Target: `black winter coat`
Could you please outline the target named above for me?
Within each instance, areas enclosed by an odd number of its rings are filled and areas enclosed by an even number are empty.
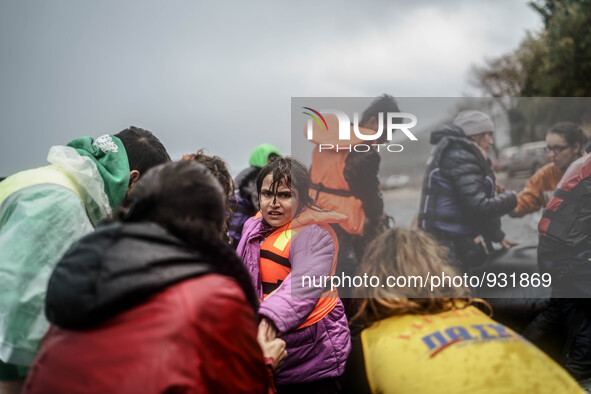
[[[496,180],[490,161],[483,156],[480,150],[464,133],[461,128],[453,125],[442,127],[431,134],[430,142],[436,145],[429,160],[425,177],[421,207],[420,226],[425,229],[452,237],[464,236],[475,237],[481,234],[487,241],[500,242],[504,237],[500,224],[500,217],[513,209],[517,203],[516,196],[508,191],[495,195]]]

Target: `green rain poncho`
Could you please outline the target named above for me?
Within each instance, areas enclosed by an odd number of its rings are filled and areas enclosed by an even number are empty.
[[[124,197],[128,187],[130,170],[126,153],[120,139],[105,135],[94,140],[89,137],[76,138],[66,146],[53,146],[48,155],[49,166],[21,172],[9,177],[0,183],[0,294],[0,358],[3,362],[27,366],[31,364],[36,354],[40,342],[49,326],[44,313],[45,292],[49,278],[57,262],[73,242],[91,231],[98,222],[107,217]]]

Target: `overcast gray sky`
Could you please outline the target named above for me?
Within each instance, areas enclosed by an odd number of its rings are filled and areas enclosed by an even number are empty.
[[[151,130],[163,141],[173,159],[202,147],[227,159],[235,173],[246,166],[251,150],[262,142],[272,143],[285,153],[290,150],[290,101],[292,96],[375,96],[385,92],[397,96],[460,96],[470,93],[467,74],[471,65],[514,49],[529,31],[542,28],[538,15],[522,0],[480,1],[264,1],[201,2],[194,0],[109,0],[93,1],[81,0],[0,1],[0,177],[44,164],[50,145],[63,144],[78,136],[114,133],[133,125]]]

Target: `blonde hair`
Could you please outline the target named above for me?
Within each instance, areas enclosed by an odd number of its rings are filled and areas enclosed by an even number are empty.
[[[391,287],[387,285],[388,277],[421,277],[423,282],[427,282],[428,277],[447,275],[451,277],[459,274],[450,264],[447,249],[439,245],[435,239],[423,231],[397,228],[386,231],[368,245],[360,267],[360,273],[378,277],[382,286],[358,288],[355,293],[358,298],[358,310],[351,320],[358,320],[367,325],[391,316],[410,314],[432,314],[465,307],[471,303],[470,291],[467,287],[442,286],[436,287],[432,290],[427,287],[428,283],[422,287],[415,284],[415,286]]]

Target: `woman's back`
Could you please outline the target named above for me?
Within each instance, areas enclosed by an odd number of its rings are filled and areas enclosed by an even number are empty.
[[[382,320],[363,331],[361,337],[367,378],[372,392],[389,393],[427,393],[434,392],[465,393],[518,392],[553,393],[562,392],[583,392],[571,376],[541,351],[513,331],[490,318],[474,307],[470,307],[429,315],[413,315],[395,316]]]
[[[417,282],[406,285],[359,288],[357,294],[361,298],[358,312],[353,318],[354,323],[366,328],[357,337],[347,364],[346,379],[350,386],[357,385],[354,392],[395,393],[583,393],[581,389],[570,375],[547,356],[512,330],[495,321],[473,306],[469,288],[459,285],[435,286],[428,290]],[[399,228],[387,231],[370,244],[361,265],[361,272],[369,276],[375,276],[382,283],[390,284],[390,277],[423,278],[447,275],[457,277],[457,272],[450,266],[448,253],[435,239],[424,232]],[[362,386],[355,382],[366,382]]]

